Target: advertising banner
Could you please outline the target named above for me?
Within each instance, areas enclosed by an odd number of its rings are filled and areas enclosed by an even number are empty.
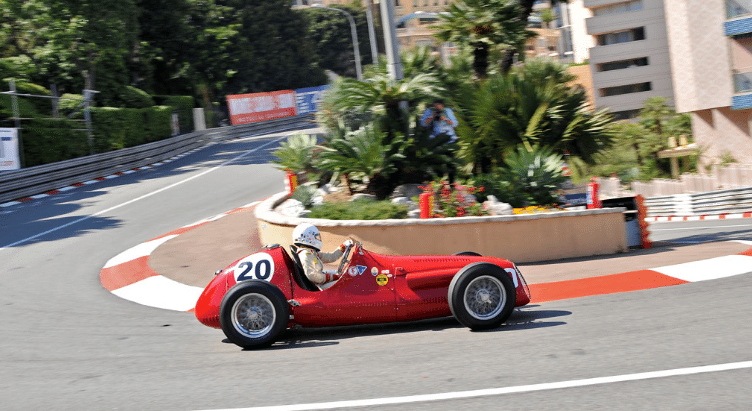
[[[232,124],[237,125],[286,117],[296,115],[295,92],[292,90],[280,90],[282,91],[235,95],[227,95],[228,107]]]
[[[322,86],[305,88],[295,90],[297,109],[297,114],[299,115],[303,114],[314,113],[318,111],[319,105],[323,98],[325,93],[329,89],[329,85]]]
[[[0,171],[15,170],[20,169],[20,159],[18,149],[18,136],[16,128],[0,128]]]

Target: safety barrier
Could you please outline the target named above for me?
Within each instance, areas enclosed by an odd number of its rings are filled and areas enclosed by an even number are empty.
[[[728,213],[739,213],[752,211],[752,187],[738,188],[691,194],[679,194],[668,196],[652,197],[645,200],[645,205],[648,210],[648,216],[683,216],[716,215]]]
[[[168,139],[128,148],[19,170],[0,173],[0,203],[41,193],[72,184],[156,163],[210,143],[255,135],[315,127],[313,115],[309,114],[241,125],[216,128],[182,135]]]

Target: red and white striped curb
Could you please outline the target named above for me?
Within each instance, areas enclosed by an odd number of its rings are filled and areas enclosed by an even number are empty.
[[[646,221],[653,222],[689,221],[719,220],[752,218],[752,212],[745,212],[743,213],[727,213],[716,215],[685,216],[655,216],[646,218]]]
[[[640,290],[694,282],[711,280],[752,273],[752,247],[744,253],[679,264],[617,274],[573,280],[529,285],[533,295],[533,303],[596,295]],[[203,290],[199,287],[185,285],[160,275],[152,270],[148,265],[149,255],[159,246],[183,233],[233,213],[255,206],[258,202],[254,202],[235,210],[196,222],[134,247],[109,260],[99,275],[103,286],[117,296],[143,305],[177,311],[193,311],[195,304]],[[752,241],[737,241],[752,246]]]
[[[40,194],[35,195],[0,204],[0,208],[3,208],[20,204],[30,201],[45,198],[57,194],[75,189],[79,187],[85,186],[112,179],[125,175],[131,174],[139,171],[151,169],[171,162],[193,153],[205,147],[200,147],[155,163],[125,171],[116,173],[106,176],[97,178],[83,182],[77,183]]]
[[[255,206],[260,202],[256,201],[241,207],[213,217],[201,220],[170,232],[124,251],[108,261],[100,272],[100,281],[107,290],[120,297],[143,305],[177,311],[192,311],[198,298],[204,288],[186,285],[170,279],[155,272],[150,268],[148,263],[150,254],[164,243],[186,232],[226,216]]]

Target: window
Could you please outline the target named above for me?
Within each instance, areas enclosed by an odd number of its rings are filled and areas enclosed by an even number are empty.
[[[611,33],[602,34],[597,36],[597,42],[599,46],[602,46],[616,44],[629,42],[643,40],[645,39],[644,27],[636,28],[624,31]]]
[[[618,4],[595,8],[593,10],[593,16],[604,16],[624,13],[627,12],[642,10],[642,0],[633,0],[627,2]]]
[[[641,110],[639,109],[635,109],[631,110],[626,110],[622,111],[614,112],[611,113],[613,117],[614,120],[626,120],[633,119],[638,117]]]
[[[633,59],[623,60],[602,63],[597,65],[597,70],[600,72],[615,70],[623,69],[648,65],[648,58],[646,57]]]
[[[601,97],[605,97],[621,95],[641,92],[653,90],[650,82],[641,83],[611,87],[600,89],[600,93]]]

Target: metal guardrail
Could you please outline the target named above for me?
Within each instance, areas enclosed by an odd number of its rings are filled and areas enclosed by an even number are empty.
[[[0,173],[0,203],[42,193],[69,185],[159,162],[210,143],[263,134],[291,130],[310,128],[314,126],[313,115],[309,114],[248,124],[215,128],[183,135],[134,147],[48,164]]]
[[[644,203],[648,210],[648,216],[683,216],[706,215],[716,215],[726,213],[752,212],[752,187],[742,187],[738,188],[691,194],[681,194],[647,198]]]

